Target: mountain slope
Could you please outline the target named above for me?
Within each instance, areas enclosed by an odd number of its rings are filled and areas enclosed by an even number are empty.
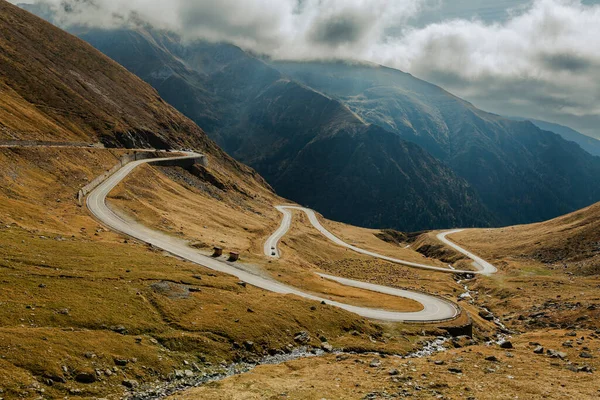
[[[364,120],[395,132],[405,139],[415,142],[451,166],[456,173],[467,180],[478,192],[484,203],[499,219],[502,224],[523,223],[548,219],[586,206],[600,199],[600,158],[596,158],[555,134],[542,131],[529,122],[517,122],[479,110],[471,104],[450,94],[439,87],[420,80],[400,71],[371,64],[272,62],[275,67],[292,78],[340,100]]]
[[[249,168],[237,162],[226,154],[194,123],[164,101],[152,87],[85,42],[6,2],[0,1],[0,140],[33,140],[94,143],[99,141],[110,147],[136,147],[173,148],[192,147],[209,155],[216,168],[222,168],[232,176],[242,175],[248,183],[266,186],[264,180]]]
[[[134,30],[100,30],[78,29],[77,34],[151,84],[171,103],[202,126],[227,151],[237,159],[256,168],[281,195],[316,209],[328,217],[366,226],[402,227],[409,230],[458,225],[488,225],[494,221],[469,186],[438,161],[417,146],[411,145],[380,128],[367,124],[341,103],[285,77],[277,70],[231,45],[199,42],[183,45],[175,35],[140,25]]]
[[[552,132],[557,134],[564,138],[565,140],[577,143],[582,149],[595,156],[600,156],[600,140],[591,137],[583,134],[575,130],[563,125],[548,122],[534,119],[517,117],[512,117],[510,118],[519,121],[529,121],[538,127],[543,130]]]
[[[504,258],[511,257],[516,260],[526,263],[531,260],[548,265],[556,265],[560,269],[575,267],[570,270],[585,275],[600,275],[600,208],[600,202],[581,210],[547,221],[535,224],[516,226],[499,229],[473,230],[463,232],[455,236],[459,240],[466,245],[485,253],[492,252]]]

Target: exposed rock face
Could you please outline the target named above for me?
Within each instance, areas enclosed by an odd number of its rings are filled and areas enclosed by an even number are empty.
[[[279,194],[315,209],[329,218],[365,226],[401,228],[405,230],[453,226],[489,225],[493,218],[467,183],[423,149],[378,126],[367,124],[340,102],[288,78],[275,68],[230,45],[201,43],[183,45],[176,36],[158,31],[140,28],[135,31],[108,31],[84,30],[76,33],[157,88],[164,98],[200,125],[227,151],[239,160],[257,169]],[[167,75],[156,73],[164,68],[172,72]]]

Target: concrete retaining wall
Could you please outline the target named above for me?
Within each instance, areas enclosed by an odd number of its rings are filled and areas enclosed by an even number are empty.
[[[195,164],[198,163],[204,166],[208,165],[207,159],[204,155],[192,158],[177,159],[171,160],[160,160],[160,157],[164,154],[153,152],[134,152],[136,153],[123,155],[117,164],[107,171],[93,180],[78,191],[77,196],[78,205],[83,207],[83,199],[93,190],[97,187],[109,177],[125,165],[133,161],[157,158],[157,160],[151,162],[154,164],[165,166],[177,166],[185,168],[189,168]],[[168,158],[173,155],[167,155]]]
[[[189,158],[170,160],[160,160],[162,159],[153,160],[152,163],[153,164],[161,166],[176,166],[181,167],[186,169],[190,168],[195,164],[199,164],[206,167],[208,166],[207,158],[204,155],[193,158]]]

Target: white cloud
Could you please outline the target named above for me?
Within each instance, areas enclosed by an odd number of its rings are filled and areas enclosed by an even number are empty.
[[[596,132],[600,116],[600,54],[597,50],[600,46],[600,5],[587,6],[576,0],[538,0],[528,9],[502,23],[486,24],[480,21],[457,20],[430,25],[422,29],[404,31],[403,35],[376,50],[370,56],[377,61],[410,71],[424,78],[441,84],[450,90],[492,110],[512,114],[527,114],[532,117],[552,119],[570,123],[589,133]]]
[[[600,5],[584,5],[580,0],[534,0],[530,6],[507,10],[505,18],[492,22],[475,19],[453,19],[417,28],[408,26],[424,11],[441,4],[438,0],[129,0],[49,0],[58,9],[67,2],[74,11],[61,14],[60,23],[112,27],[126,24],[131,15],[137,15],[155,25],[174,30],[189,39],[201,38],[217,41],[228,41],[247,49],[281,59],[315,59],[332,58],[363,59],[398,68],[438,84],[492,111],[507,114],[517,114],[565,123],[591,134],[595,133],[600,119]],[[510,8],[519,2],[511,0],[503,2]]]

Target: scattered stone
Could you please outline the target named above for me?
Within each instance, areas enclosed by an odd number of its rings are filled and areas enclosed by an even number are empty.
[[[499,362],[499,359],[496,357],[492,355],[493,356],[489,356],[485,358],[486,361],[495,362]]]
[[[293,340],[299,343],[304,344],[308,343],[310,341],[310,337],[309,333],[305,331],[303,331],[296,333],[296,334]]]
[[[96,358],[96,354],[92,352],[86,352],[84,355],[85,358],[90,359]]]
[[[571,371],[574,372],[579,372],[578,369],[578,367],[572,364],[568,364],[566,367],[566,369]]]
[[[315,311],[318,309],[314,306],[311,306],[310,309],[311,311]]]
[[[251,350],[254,348],[254,342],[250,341],[245,341],[243,344],[246,350],[250,351]]]
[[[487,311],[483,311],[483,310],[478,313],[481,318],[487,321],[493,321],[494,319],[494,315],[491,313]]]
[[[399,373],[398,369],[393,368],[388,371],[388,374],[391,376],[395,376],[399,375]]]
[[[557,351],[552,349],[548,349],[546,352],[549,357],[552,358],[558,358],[562,360],[566,358],[567,357],[567,353]]]
[[[246,282],[241,281],[236,283],[238,284],[238,285],[242,287],[246,288],[247,284]]]
[[[48,286],[46,284],[42,283],[37,286],[40,288],[45,288]]]
[[[117,325],[119,326],[114,326],[109,329],[112,330],[114,332],[122,334],[125,334],[127,331],[126,327],[122,325]]]
[[[501,348],[506,349],[512,349],[513,347],[513,346],[512,342],[508,341],[504,341],[499,344]]]
[[[441,360],[438,360],[434,361],[434,364],[439,366],[447,364],[444,362],[446,361]]]
[[[579,356],[581,358],[585,358],[589,359],[593,358],[593,355],[591,353],[587,352],[583,351],[585,352],[581,352]]]
[[[381,366],[381,362],[380,360],[375,358],[370,362],[369,367],[373,368],[377,368]]]
[[[539,345],[532,351],[536,354],[543,354],[544,352],[544,347],[543,347],[540,345]]]
[[[183,370],[175,370],[173,375],[175,379],[183,379],[185,376],[185,374]]]
[[[327,342],[323,342],[321,345],[321,349],[327,352],[332,352],[333,350],[333,346]]]
[[[562,345],[564,347],[572,348],[573,346],[573,342],[570,340],[563,342]]]
[[[121,359],[115,358],[114,361],[115,365],[120,366],[126,366],[129,362],[129,360],[125,359]]]
[[[95,374],[87,372],[80,372],[75,376],[75,380],[80,383],[86,384],[90,384],[96,382],[97,379]]]
[[[247,312],[250,313],[254,313],[254,310],[250,309],[252,308],[247,308]]]
[[[565,336],[572,337],[576,337],[577,335],[576,331],[571,331],[567,333],[566,332]]]
[[[454,367],[450,367],[449,369],[448,367],[448,371],[452,373],[458,374],[462,374],[462,369]]]
[[[63,309],[61,309],[57,310],[57,313],[61,315],[69,315],[69,310],[65,308]]]
[[[593,370],[590,366],[586,365],[585,365],[577,368],[577,372],[583,372],[592,373],[593,371]]]
[[[66,378],[60,375],[56,375],[51,373],[47,373],[42,376],[53,382],[60,383],[66,383]]]
[[[139,383],[135,380],[131,379],[127,379],[127,380],[122,381],[122,385],[129,389],[134,389],[138,387],[139,385]]]

